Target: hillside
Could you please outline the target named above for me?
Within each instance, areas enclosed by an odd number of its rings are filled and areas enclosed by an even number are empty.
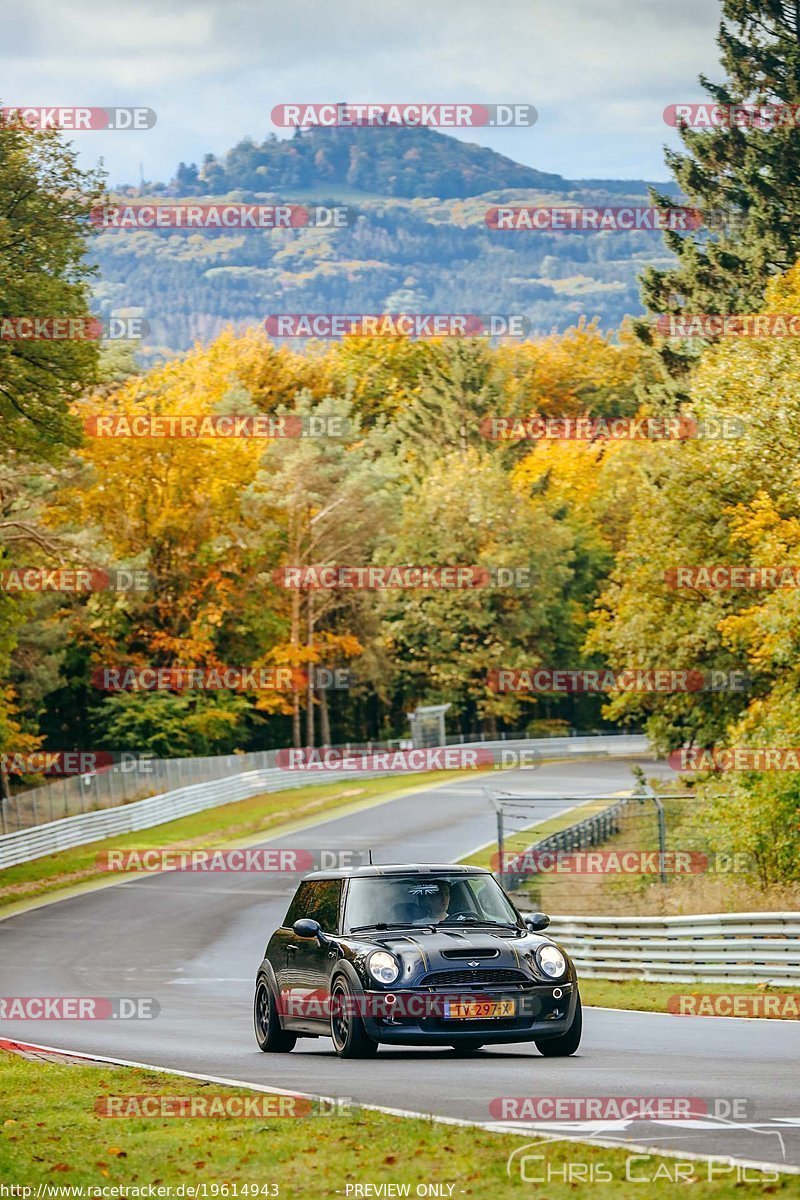
[[[176,180],[182,194],[220,194],[237,188],[257,192],[332,186],[383,196],[412,199],[420,197],[461,198],[500,188],[549,188],[563,191],[568,185],[562,177],[528,168],[492,151],[425,128],[313,128],[279,140],[274,134],[259,145],[247,138],[235,146],[220,160],[207,154],[201,166],[181,164]]]
[[[485,228],[485,210],[499,202],[540,205],[648,203],[645,181],[592,180],[575,182],[516,163],[492,151],[427,129],[313,129],[287,139],[239,143],[220,159],[207,154],[201,166],[181,164],[170,184],[147,184],[147,198],[164,201],[192,197],[215,200],[347,203],[355,210],[354,224],[343,230],[113,231],[99,233],[94,246],[101,276],[95,291],[100,315],[136,309],[152,326],[145,351],[152,355],[180,351],[219,332],[226,325],[260,324],[268,314],[284,312],[375,312],[405,310],[423,312],[524,313],[537,333],[567,328],[581,316],[598,317],[603,327],[615,327],[626,314],[641,313],[636,279],[644,263],[663,260],[666,253],[658,233],[501,233]],[[121,194],[140,198],[140,191],[123,187]]]

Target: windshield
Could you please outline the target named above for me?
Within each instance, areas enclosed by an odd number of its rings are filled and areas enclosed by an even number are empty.
[[[462,925],[482,923],[519,926],[519,917],[492,875],[469,875],[438,873],[433,875],[383,876],[351,879],[346,907],[345,926],[350,930],[378,925],[395,926],[422,926],[435,924]]]

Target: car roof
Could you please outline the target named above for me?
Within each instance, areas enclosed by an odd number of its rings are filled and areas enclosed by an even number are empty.
[[[489,871],[483,868],[458,864],[382,864],[352,868],[324,870],[313,872],[305,876],[304,880],[338,879],[400,875],[435,875],[444,873],[470,875],[491,875]]]

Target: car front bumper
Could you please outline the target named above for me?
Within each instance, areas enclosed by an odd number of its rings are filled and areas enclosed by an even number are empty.
[[[572,980],[560,984],[536,986],[518,990],[508,987],[483,987],[468,997],[482,1000],[515,999],[517,1008],[514,1017],[448,1018],[438,1012],[441,1003],[448,999],[462,1001],[467,998],[464,993],[425,990],[388,993],[395,996],[395,1004],[386,1004],[387,993],[366,992],[363,1019],[366,1032],[375,1041],[394,1044],[436,1044],[451,1045],[461,1041],[495,1043],[540,1040],[565,1034],[574,1018],[578,994],[577,984]]]

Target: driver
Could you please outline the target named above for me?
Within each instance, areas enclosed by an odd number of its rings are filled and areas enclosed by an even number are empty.
[[[441,880],[437,882],[437,890],[429,896],[427,903],[429,917],[436,922],[445,920],[448,915],[448,910],[450,899],[450,885],[445,881]]]

